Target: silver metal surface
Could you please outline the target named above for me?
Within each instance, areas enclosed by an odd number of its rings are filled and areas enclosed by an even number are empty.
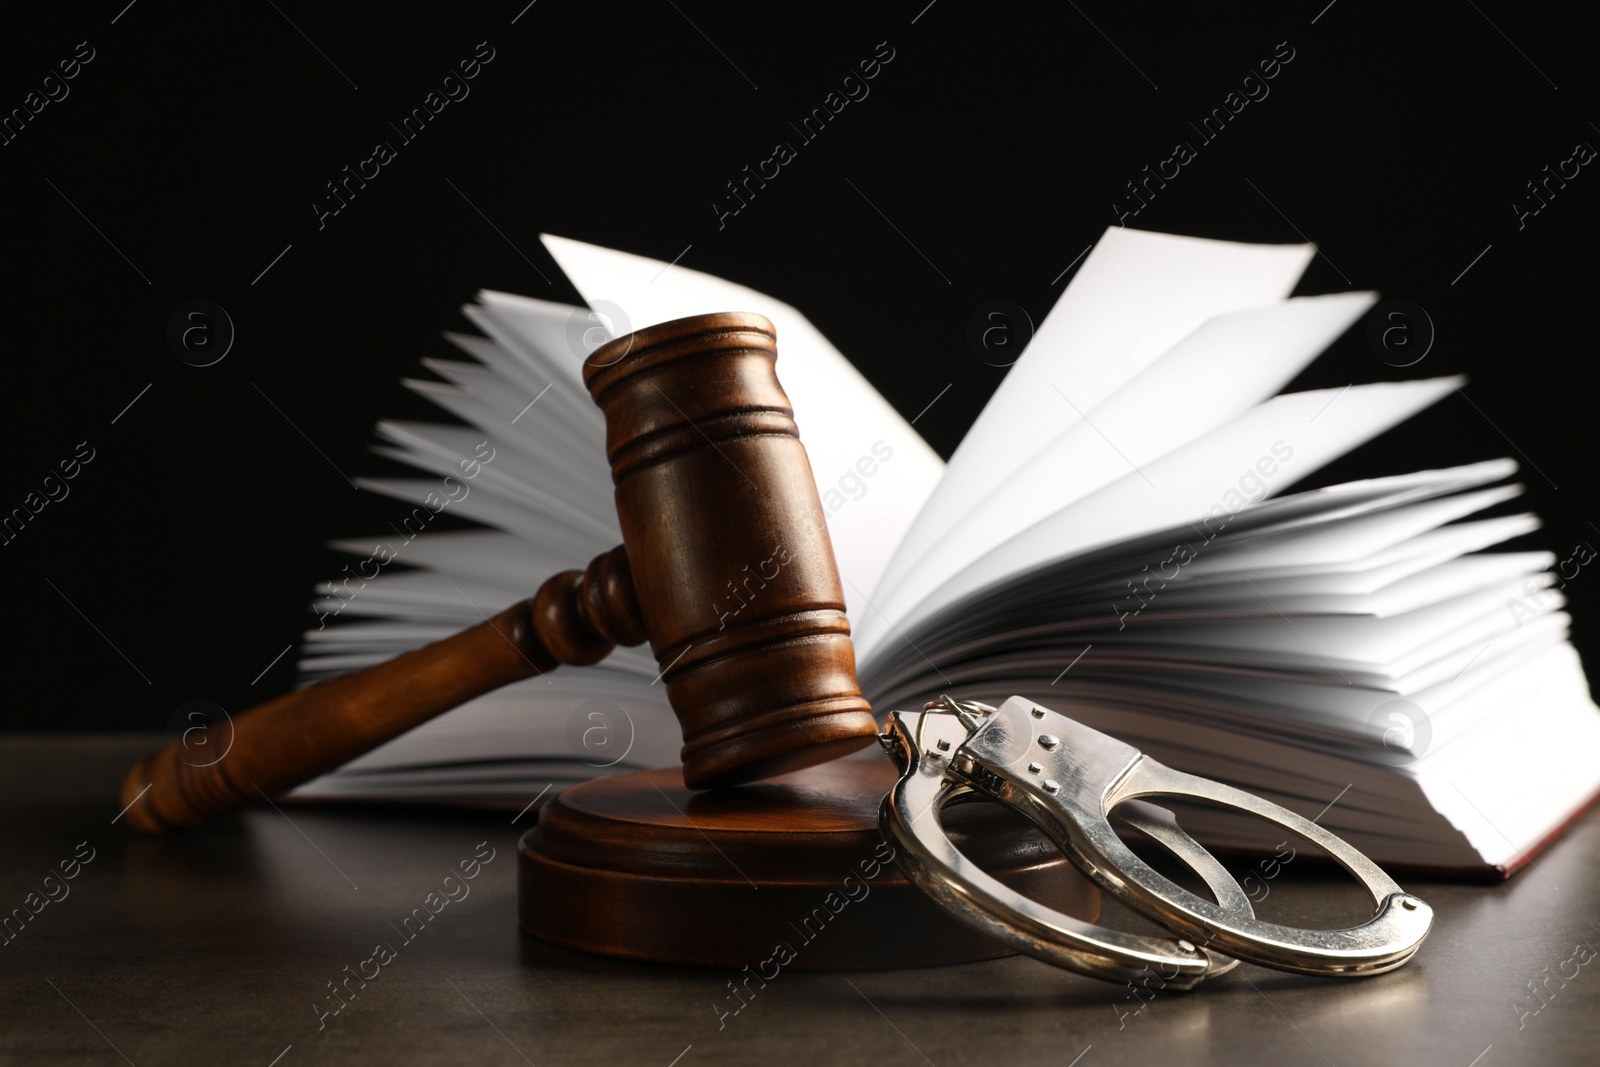
[[[998,708],[944,698],[919,713],[892,712],[880,740],[903,773],[881,807],[880,824],[908,878],[962,920],[1021,951],[1061,966],[1115,981],[1157,973],[1168,985],[1183,989],[1232,968],[1239,959],[1282,970],[1334,976],[1372,975],[1400,966],[1414,954],[1431,927],[1432,910],[1343,840],[1285,808],[1230,786],[1172,770],[1126,744],[1018,696]],[[1362,925],[1340,930],[1305,930],[1258,920],[1243,889],[1212,855],[1184,833],[1171,813],[1139,797],[1192,797],[1244,811],[1276,824],[1321,847],[1360,882],[1374,900],[1374,916]],[[1015,893],[973,865],[949,842],[938,817],[945,805],[981,797],[1005,803],[1037,824],[1080,870],[1121,901],[1180,936],[1172,941],[1113,931],[1072,919]],[[1170,881],[1134,854],[1112,829],[1111,818],[1137,829],[1195,872],[1217,898],[1215,904]]]

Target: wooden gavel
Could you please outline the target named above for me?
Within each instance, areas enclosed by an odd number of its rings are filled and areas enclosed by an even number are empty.
[[[777,373],[773,324],[758,314],[727,313],[693,316],[638,331],[601,346],[585,362],[583,381],[606,418],[608,455],[624,544],[595,558],[585,570],[556,573],[533,595],[469,630],[382,663],[277,698],[235,717],[227,756],[205,766],[190,763],[177,740],[132,768],[121,788],[128,823],[145,833],[192,825],[303,783],[476,696],[563,664],[592,665],[618,646],[649,641],[683,732],[683,778],[692,789],[730,785],[822,763],[872,742],[876,724],[858,686],[842,590],[810,466]],[[787,557],[750,607],[731,621],[712,606],[725,584],[751,562],[771,559],[776,551]]]

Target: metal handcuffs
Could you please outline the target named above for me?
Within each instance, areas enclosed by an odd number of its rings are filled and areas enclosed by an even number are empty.
[[[1244,961],[1287,971],[1332,976],[1370,976],[1404,965],[1431,929],[1433,911],[1348,843],[1292,811],[1230,786],[1170,769],[1136,748],[1015,695],[998,708],[943,697],[920,712],[892,712],[879,740],[903,773],[879,810],[882,833],[897,847],[897,862],[909,880],[965,923],[1025,953],[1062,967],[1118,982],[1158,972],[1166,985],[1185,990]],[[1372,919],[1350,929],[1306,930],[1258,920],[1246,894],[1218,860],[1185,833],[1171,813],[1138,797],[1193,797],[1252,814],[1282,827],[1319,846],[1362,884],[1376,905]],[[1176,934],[1170,939],[1114,931],[1072,918],[1017,893],[977,867],[954,847],[941,825],[940,810],[954,802],[995,800],[1019,811],[1050,837],[1076,867],[1118,900]],[[1131,851],[1112,828],[1112,818],[1144,834],[1191,869],[1215,894],[1216,904],[1187,890],[1160,874]]]

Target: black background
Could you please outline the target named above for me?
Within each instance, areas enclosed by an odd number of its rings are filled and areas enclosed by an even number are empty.
[[[993,298],[1016,302],[1040,322],[1071,276],[1052,281],[1115,220],[1110,203],[1234,88],[1286,40],[1294,61],[1129,224],[1169,232],[1261,242],[1319,242],[1300,293],[1372,288],[1426,307],[1439,336],[1424,362],[1401,371],[1383,364],[1354,329],[1295,383],[1294,389],[1467,372],[1467,390],[1323,472],[1319,483],[1522,453],[1528,498],[1548,526],[1525,543],[1560,550],[1599,536],[1592,454],[1593,243],[1600,179],[1587,168],[1519,230],[1512,200],[1581,141],[1599,144],[1590,28],[1568,14],[1487,0],[1403,10],[1371,0],[1249,5],[1037,5],[915,0],[883,5],[741,5],[681,0],[620,5],[551,0],[429,6],[110,2],[59,13],[7,12],[0,105],[8,113],[84,40],[96,56],[0,155],[7,330],[0,510],[15,508],[83,440],[96,459],[1,552],[8,622],[4,729],[161,729],[182,702],[203,697],[236,711],[292,683],[293,653],[261,672],[304,628],[311,587],[343,563],[322,542],[381,530],[397,506],[341,476],[399,472],[367,451],[378,418],[434,418],[434,409],[398,384],[424,357],[452,355],[438,332],[466,327],[456,311],[479,287],[576,300],[537,238],[546,231],[672,260],[771,292],[806,311],[908,419],[954,383],[916,427],[947,456],[1002,377],[965,343],[972,310]],[[354,164],[483,40],[496,57],[422,135],[320,231],[311,204],[346,164]],[[895,57],[814,143],[720,230],[711,202],[885,40]],[[206,369],[183,364],[165,342],[169,314],[196,297],[224,306],[238,331],[231,353]],[[1569,582],[1580,650],[1594,652],[1597,576]]]

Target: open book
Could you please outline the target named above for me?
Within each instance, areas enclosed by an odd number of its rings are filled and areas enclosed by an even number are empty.
[[[335,545],[362,559],[320,586],[300,665],[307,682],[379,661],[471,625],[619,542],[601,421],[581,382],[581,360],[611,334],[688,315],[731,310],[761,312],[777,326],[778,366],[817,480],[846,596],[864,693],[880,711],[918,706],[942,692],[996,704],[1019,693],[1132,743],[1170,766],[1232,783],[1305,814],[1389,866],[1483,872],[1516,870],[1600,791],[1600,725],[1543,552],[1483,552],[1538,525],[1529,513],[1474,517],[1520,494],[1508,459],[1286,494],[1326,464],[1448,394],[1461,379],[1443,378],[1279,395],[1280,390],[1373,304],[1374,293],[1288,298],[1314,249],[1240,244],[1111,228],[1097,244],[947,465],[798,311],[768,296],[692,270],[552,236],[544,241],[590,309],[485,291],[465,312],[482,336],[448,335],[468,359],[423,361],[441,380],[407,382],[458,421],[379,424],[380,452],[418,469],[419,477],[360,482],[402,501],[390,530]],[[298,789],[298,798],[524,805],[543,793],[601,774],[676,763],[680,740],[653,657],[643,647],[525,681],[475,700]],[[1248,818],[1204,808],[1183,814],[1184,827],[1208,846],[1255,847],[1263,840]],[[441,533],[427,524],[445,509],[484,528]]]

